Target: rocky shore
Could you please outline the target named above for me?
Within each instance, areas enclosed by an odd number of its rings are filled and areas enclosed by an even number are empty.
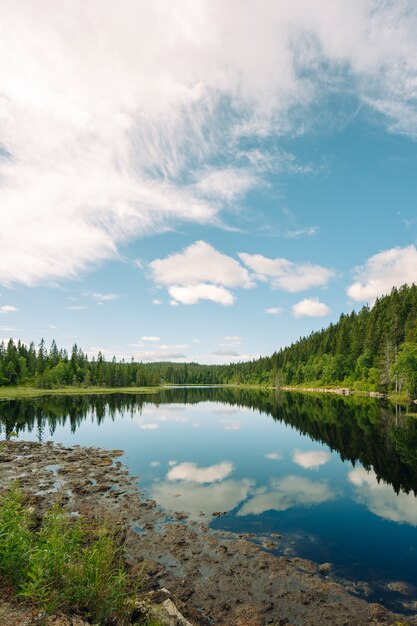
[[[320,393],[346,396],[355,395],[361,395],[368,396],[374,398],[380,399],[387,398],[387,394],[382,393],[375,391],[366,391],[357,392],[348,387],[337,387],[333,388],[317,387],[309,387],[283,386],[279,388],[283,391],[286,391],[310,393]]]
[[[105,516],[126,529],[124,541],[128,564],[132,569],[145,572],[154,597],[172,608],[171,624],[191,624],[197,626],[229,625],[234,626],[316,626],[330,624],[334,626],[399,625],[417,626],[417,616],[395,615],[380,605],[369,603],[349,592],[346,586],[332,579],[330,566],[321,566],[299,558],[277,557],[252,542],[248,536],[214,531],[205,524],[187,519],[187,515],[180,511],[161,511],[154,501],[144,499],[137,487],[137,481],[117,459],[123,452],[75,446],[68,448],[50,443],[6,442],[0,452],[0,491],[17,478],[26,493],[31,497],[37,513],[41,517],[57,497],[72,515]],[[18,610],[2,592],[0,596],[0,616],[3,624],[36,624],[35,617],[26,616],[24,621],[13,621],[13,611]],[[43,623],[75,625],[83,622],[49,621]],[[175,615],[175,606],[182,613]]]

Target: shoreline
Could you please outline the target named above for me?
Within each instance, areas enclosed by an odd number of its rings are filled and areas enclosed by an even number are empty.
[[[225,624],[232,626],[262,626],[267,623],[300,626],[315,626],[319,623],[325,624],[359,626],[364,624],[399,623],[417,626],[417,617],[392,613],[382,606],[357,597],[353,582],[336,580],[329,569],[302,558],[277,556],[253,542],[251,536],[243,533],[239,535],[210,528],[202,516],[202,522],[192,520],[182,511],[166,511],[159,508],[155,501],[147,500],[137,487],[138,482],[118,459],[124,451],[75,446],[65,447],[59,444],[17,441],[4,443],[0,452],[0,488],[19,477],[23,489],[31,498],[37,513],[42,516],[57,497],[72,515],[105,516],[126,528],[125,546],[127,561],[131,569],[144,568],[153,589],[167,588],[176,606],[194,626]],[[410,605],[403,610],[411,610],[413,597],[402,597]],[[276,543],[276,538],[265,536],[265,540]]]
[[[366,397],[378,399],[385,399],[397,404],[410,404],[417,403],[417,400],[412,400],[403,395],[383,393],[371,390],[355,390],[349,387],[333,387],[295,386],[287,385],[279,387],[275,386],[250,384],[221,384],[217,385],[191,384],[189,385],[164,385],[153,387],[76,387],[72,386],[48,389],[33,387],[0,387],[0,401],[26,399],[49,396],[66,396],[89,395],[141,394],[145,395],[158,393],[160,391],[178,388],[228,388],[267,391],[282,391],[315,394],[328,394],[349,397]]]

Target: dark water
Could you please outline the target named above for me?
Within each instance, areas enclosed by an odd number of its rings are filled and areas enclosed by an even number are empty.
[[[367,582],[371,587],[370,600],[383,602],[398,609],[401,596],[386,591],[386,583],[399,580],[417,585],[417,420],[389,404],[368,398],[320,397],[291,393],[256,392],[223,388],[178,388],[161,391],[151,395],[53,396],[28,400],[0,402],[0,431],[2,439],[14,431],[20,439],[56,440],[69,446],[74,443],[126,450],[124,459],[134,475],[140,476],[140,486],[161,505],[172,509],[188,511],[193,518],[208,521],[215,527],[262,536],[277,532],[283,536],[278,542],[277,552],[305,557],[320,562],[331,561],[335,575]],[[212,517],[213,512],[228,512],[223,517]]]

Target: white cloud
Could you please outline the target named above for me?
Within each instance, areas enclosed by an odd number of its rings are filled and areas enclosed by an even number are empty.
[[[240,356],[240,353],[235,350],[228,348],[220,348],[218,349],[213,351],[212,354],[218,356],[232,357],[236,357]]]
[[[386,118],[391,130],[416,136],[415,78],[417,67],[416,17],[412,0],[385,3],[320,0],[316,2],[286,0],[258,4],[216,0],[182,1],[174,8],[159,0],[153,2],[122,0],[116,4],[77,0],[59,6],[50,0],[16,2],[5,0],[2,4],[3,33],[0,42],[0,140],[4,156],[0,161],[0,206],[7,208],[0,215],[0,283],[35,284],[39,281],[74,276],[92,264],[119,256],[118,246],[129,239],[165,229],[180,220],[214,224],[223,206],[259,182],[259,167],[254,161],[244,170],[235,168],[233,148],[241,136],[283,134],[309,126],[310,104],[317,108],[321,96],[347,90]],[[217,172],[211,163],[220,155],[225,163]],[[203,173],[199,187],[194,180]]]
[[[292,461],[305,469],[312,469],[317,470],[321,466],[325,464],[330,460],[331,456],[327,451],[322,450],[306,451],[302,451],[297,449],[293,451]]]
[[[193,482],[168,482],[158,483],[153,486],[152,493],[152,497],[161,505],[168,509],[178,508],[189,513],[191,517],[201,522],[201,518],[200,513],[202,512],[206,515],[206,519],[211,519],[213,512],[233,510],[242,501],[246,499],[254,483],[246,478],[240,481],[230,480],[225,480],[205,485]]]
[[[140,339],[145,342],[159,342],[160,340],[160,338],[156,336],[141,336]]]
[[[220,284],[226,287],[251,287],[253,284],[246,269],[239,264],[235,259],[219,252],[210,245],[203,241],[198,241],[178,253],[173,254],[163,259],[157,259],[149,264],[152,276],[157,284],[168,286],[174,285],[197,286],[202,283]]]
[[[162,305],[162,300],[158,299],[153,299],[152,302],[152,304],[156,305],[159,306],[157,305]]]
[[[272,452],[270,453],[266,453],[264,457],[270,460],[282,460],[283,458],[282,454],[278,452]]]
[[[265,308],[265,313],[272,315],[279,315],[283,312],[283,308],[279,307],[270,307],[266,309]]]
[[[234,287],[241,287],[248,288],[254,286],[246,269],[236,260],[215,250],[212,246],[202,241],[197,241],[179,253],[174,253],[163,259],[157,259],[149,264],[152,277],[157,284],[166,286],[171,297],[171,305],[182,304],[196,304],[202,300],[209,300],[226,306],[233,304],[235,299],[234,294],[227,288]]]
[[[398,287],[404,284],[411,284],[417,282],[417,249],[413,244],[403,248],[398,247],[386,250],[376,254],[368,259],[365,265],[356,269],[356,281],[350,285],[347,291],[348,295],[355,301],[367,301],[373,303],[377,297],[389,293],[393,287]]]
[[[231,305],[235,302],[235,298],[232,292],[222,286],[212,285],[213,284],[200,283],[202,284],[187,286],[173,286],[169,287],[168,291],[173,300],[171,301],[171,305],[177,304],[179,303],[189,305],[198,303],[202,300],[206,300],[227,306]]]
[[[407,523],[413,526],[417,526],[417,499],[413,493],[408,494],[401,492],[397,495],[391,486],[383,481],[378,481],[374,470],[367,472],[364,468],[358,467],[349,472],[348,479],[355,487],[356,499],[377,516],[396,522]]]
[[[19,310],[15,307],[11,305],[4,305],[0,306],[0,314],[5,314],[18,311]]]
[[[211,483],[216,481],[220,481],[227,477],[234,469],[233,464],[225,461],[225,462],[207,467],[200,468],[194,463],[187,462],[174,466],[169,471],[167,475],[168,480],[172,481],[177,480],[190,481],[203,484],[204,483]]]
[[[335,498],[335,494],[326,482],[312,481],[310,479],[292,475],[279,479],[272,479],[268,488],[262,487],[256,490],[252,498],[247,501],[237,513],[240,517],[251,514],[257,515],[269,510],[283,511],[292,508],[301,506],[307,507],[323,503],[331,500]]]
[[[86,292],[85,296],[93,298],[95,300],[99,303],[100,303],[117,300],[119,296],[118,294],[110,293],[109,293],[108,293]]]
[[[315,287],[325,287],[334,275],[334,271],[321,266],[308,263],[295,263],[283,258],[271,259],[259,254],[240,253],[239,256],[244,263],[253,271],[256,279],[270,283],[273,288],[281,289],[290,293],[294,293]]]
[[[73,305],[66,307],[70,310],[78,311],[87,309],[88,308],[84,305]]]
[[[234,335],[235,336],[230,336],[228,335],[223,337],[224,341],[225,342],[221,344],[224,345],[239,345],[241,344],[243,340],[242,337]]]
[[[256,176],[250,171],[231,167],[227,167],[222,169],[213,169],[205,173],[200,174],[198,183],[196,185],[197,190],[205,196],[212,197],[216,197],[230,202],[244,193],[256,184],[257,180]]]
[[[290,229],[286,231],[284,236],[291,239],[295,238],[299,238],[305,236],[311,236],[316,235],[319,230],[319,226],[308,226],[310,227],[305,227]]]
[[[154,350],[135,351],[132,356],[137,360],[150,362],[167,361],[181,361],[187,358],[186,354],[182,351],[174,346],[163,348],[161,347]]]
[[[159,424],[153,423],[142,423],[138,424],[139,428],[143,430],[155,430],[159,428]]]
[[[305,316],[310,317],[322,317],[328,315],[330,311],[329,307],[325,304],[319,301],[317,297],[313,298],[306,298],[297,303],[292,307],[293,315],[297,318]]]

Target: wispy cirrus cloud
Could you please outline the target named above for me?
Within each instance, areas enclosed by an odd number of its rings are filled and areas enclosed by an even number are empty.
[[[8,208],[0,215],[0,284],[35,284],[64,277],[69,278],[102,261],[119,258],[119,248],[125,241],[165,230],[180,222],[221,225],[220,215],[235,200],[260,183],[268,167],[255,154],[236,168],[236,147],[242,139],[289,135],[310,125],[318,102],[329,93],[354,93],[358,102],[379,115],[391,131],[417,136],[415,77],[417,71],[416,10],[411,0],[376,3],[326,0],[253,4],[232,0],[225,5],[221,0],[182,2],[173,9],[160,0],[153,2],[122,0],[115,5],[77,0],[60,6],[50,0],[36,2],[7,0],[2,3],[2,36],[0,40],[0,206]],[[296,173],[306,167],[287,160]]]

